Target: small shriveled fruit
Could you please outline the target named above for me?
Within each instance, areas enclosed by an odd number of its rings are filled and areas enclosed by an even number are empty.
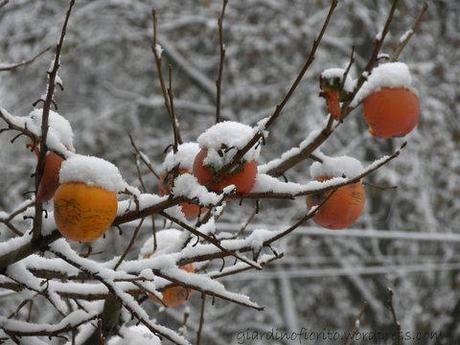
[[[54,152],[48,152],[46,156],[45,161],[44,169],[37,193],[36,200],[40,202],[48,201],[52,199],[56,191],[59,186],[59,173],[62,162],[65,160]]]
[[[116,193],[99,187],[92,186],[79,182],[65,182],[59,186],[54,197],[54,217],[57,226],[62,235],[70,240],[88,242],[93,241],[100,237],[110,226],[115,218],[117,213],[117,200]]]
[[[322,91],[320,94],[321,97],[325,98],[326,102],[327,109],[328,111],[335,120],[339,121],[341,117],[340,96],[340,95],[338,90],[330,90],[326,91]]]
[[[374,136],[382,138],[397,137],[404,136],[413,130],[416,126],[419,120],[419,99],[413,92],[406,88],[402,87],[385,87],[372,93],[365,98],[363,102],[363,110],[365,119],[369,127],[370,133]]]
[[[361,181],[337,188],[329,198],[322,204],[320,208],[313,218],[314,222],[323,227],[330,229],[341,229],[346,228],[353,224],[359,217],[365,205],[365,192]],[[311,207],[319,205],[330,195],[331,191],[313,194],[307,196],[307,205]],[[315,180],[324,181],[331,179],[327,176],[317,176]]]

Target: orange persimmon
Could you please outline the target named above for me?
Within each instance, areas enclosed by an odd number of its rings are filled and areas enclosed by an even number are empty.
[[[57,190],[54,197],[54,217],[57,226],[62,235],[70,240],[88,242],[96,240],[109,228],[116,216],[118,207],[116,193],[99,187],[89,185],[79,182],[67,182],[60,185]]]
[[[313,219],[318,225],[330,229],[342,229],[350,226],[358,219],[364,207],[365,201],[365,192],[362,184],[360,181],[355,183],[343,186],[336,189],[331,196],[327,199],[314,216]],[[326,191],[328,192],[313,194],[307,196],[307,205],[310,207],[320,204],[330,195],[331,191]],[[322,182],[331,178],[328,176],[319,176],[315,179]]]
[[[170,286],[165,288],[162,292],[163,297],[161,301],[156,297],[152,295],[149,295],[149,299],[154,302],[159,304],[163,304],[169,307],[176,307],[186,303],[190,296],[193,290],[185,287],[178,284],[173,284]],[[192,263],[190,263],[179,267],[183,270],[187,272],[193,272],[195,271]]]
[[[365,119],[369,127],[370,133],[374,136],[382,138],[397,137],[406,135],[415,128],[419,120],[419,99],[413,92],[406,88],[402,87],[385,87],[372,93],[363,100],[363,110]]]
[[[246,161],[233,172],[223,176],[215,183],[213,183],[209,189],[217,192],[230,185],[235,185],[237,193],[249,193],[255,183],[257,172],[257,164],[254,159],[250,161]],[[197,155],[194,161],[193,169],[193,173],[200,184],[205,185],[212,180],[214,173],[213,168],[208,166],[204,165],[204,160],[207,155],[207,149],[202,149]]]
[[[198,205],[191,203],[185,202],[180,203],[182,211],[187,219],[192,219],[198,216],[200,213],[207,212],[207,208],[202,208]],[[168,181],[166,175],[161,177],[159,185],[159,193],[161,196],[170,194],[172,181]],[[190,172],[186,169],[182,169],[182,167],[179,171],[179,175]]]

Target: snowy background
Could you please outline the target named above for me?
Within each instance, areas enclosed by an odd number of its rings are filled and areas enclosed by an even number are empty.
[[[266,308],[259,312],[221,301],[207,308],[203,332],[204,344],[238,343],[239,331],[248,329],[263,332],[273,329],[299,331],[303,327],[310,330],[349,330],[363,300],[369,305],[361,323],[365,330],[391,332],[392,318],[385,305],[387,287],[394,288],[397,309],[403,330],[411,333],[441,331],[453,344],[460,342],[460,294],[460,255],[460,82],[460,3],[456,1],[432,1],[420,30],[403,52],[400,60],[409,65],[421,103],[421,123],[407,138],[409,144],[400,157],[366,179],[370,184],[399,186],[396,190],[382,190],[366,185],[366,209],[352,231],[332,232],[317,228],[311,223],[299,229],[282,244],[287,257],[260,272],[231,276],[224,282],[231,290],[241,291]],[[59,112],[71,122],[75,135],[74,145],[78,153],[99,156],[116,164],[129,184],[138,184],[133,151],[127,138],[130,133],[155,166],[159,167],[164,157],[164,150],[171,142],[170,124],[159,88],[150,47],[152,7],[159,9],[159,41],[164,49],[163,55],[173,66],[176,107],[184,140],[193,141],[214,122],[215,81],[219,61],[216,19],[221,7],[221,1],[78,0],[71,18],[64,48],[60,74],[66,90],[58,93]],[[329,2],[318,0],[230,0],[225,19],[226,62],[223,82],[222,105],[224,118],[252,125],[269,114],[295,77],[327,11]],[[372,42],[382,25],[390,4],[386,1],[341,1],[316,57],[315,62],[274,128],[260,159],[263,164],[305,139],[309,133],[323,125],[326,118],[323,100],[319,96],[318,76],[326,67],[346,67],[352,43],[356,45],[356,67],[362,69],[370,53]],[[59,0],[40,1],[13,0],[0,11],[0,63],[24,60],[56,42],[67,1]],[[0,210],[10,211],[24,199],[23,194],[33,189],[34,157],[22,145],[9,145],[10,135],[0,135]],[[28,114],[33,108],[31,104],[42,95],[51,54],[47,53],[32,64],[10,73],[0,73],[0,103],[13,114]],[[350,155],[367,164],[398,147],[402,139],[380,140],[371,137],[358,109],[322,148],[329,155]],[[284,228],[305,211],[305,201],[261,202],[261,213],[255,217],[252,227]],[[176,329],[181,326],[185,313],[189,315],[184,332],[193,335],[197,329],[201,297],[196,293],[187,307],[155,311],[157,319]],[[410,25],[421,5],[418,0],[405,0],[400,3],[383,52],[391,50]],[[93,246],[102,258],[121,253],[130,232],[127,226],[121,237],[115,228]],[[253,210],[252,202],[246,199],[244,208],[236,203],[225,213],[218,230],[237,231]],[[288,172],[288,180],[305,183],[311,180],[307,161]],[[146,184],[150,192],[157,192],[156,180],[144,169]],[[0,308],[11,308],[12,301],[0,297]],[[150,228],[147,222],[142,236],[148,237]],[[40,309],[41,320],[46,322],[47,312]],[[290,344],[294,342],[281,341],[275,344]],[[259,344],[248,340],[244,344]]]

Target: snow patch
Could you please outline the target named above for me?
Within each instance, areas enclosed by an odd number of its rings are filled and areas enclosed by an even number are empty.
[[[182,231],[172,228],[156,231],[157,250],[155,251],[155,255],[175,253],[180,251],[184,242],[184,234],[188,236],[189,235]],[[153,252],[154,239],[153,236],[146,240],[140,250],[139,255],[139,259],[143,259],[152,256]]]
[[[178,146],[178,150],[176,154],[171,150],[166,156],[163,163],[162,167],[162,171],[165,173],[172,171],[178,164],[180,169],[192,170],[195,157],[201,149],[198,143],[192,142],[187,142],[189,143],[184,143]]]
[[[416,90],[412,86],[412,78],[408,67],[405,63],[398,62],[388,63],[382,64],[374,68],[368,78],[368,79],[362,86],[356,95],[351,104],[354,108],[356,106],[369,95],[385,87],[394,88],[401,87],[406,88],[417,94]]]
[[[50,139],[54,137],[61,143],[70,151],[74,151],[73,142],[73,132],[69,121],[56,112],[51,110],[50,109],[48,121],[49,123],[48,135]],[[28,116],[25,122],[28,129],[32,131],[37,135],[41,136],[41,128],[43,109],[37,108],[32,111]]]
[[[354,178],[362,173],[364,169],[360,161],[354,158],[348,156],[332,157],[323,156],[321,157],[324,163],[316,162],[313,163],[310,169],[311,176],[314,178],[321,176]]]
[[[73,182],[81,182],[91,186],[100,187],[110,191],[117,192],[125,190],[128,185],[123,179],[117,167],[111,163],[103,159],[97,157],[74,154],[63,162],[60,172],[60,183]]]
[[[325,69],[320,75],[322,79],[325,79],[332,82],[335,79],[337,79],[337,84],[341,85],[345,73],[345,69],[339,68],[328,68],[330,69]],[[351,78],[349,74],[347,74],[345,82],[343,88],[344,91],[348,92],[352,92],[355,86],[356,81],[355,81]]]
[[[241,123],[230,121],[224,121],[212,126],[198,137],[198,141],[200,148],[208,150],[208,154],[204,161],[205,165],[210,165],[217,169],[230,162],[238,150],[242,149],[252,139],[256,133],[260,131],[259,127],[253,128],[247,125]],[[244,155],[244,159],[248,161],[258,159],[260,151],[260,145],[254,145],[258,148],[253,147]]]

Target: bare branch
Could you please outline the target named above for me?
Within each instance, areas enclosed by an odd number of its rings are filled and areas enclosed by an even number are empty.
[[[154,56],[158,74],[160,85],[163,95],[165,107],[169,115],[173,132],[174,144],[174,152],[177,152],[177,144],[181,142],[181,141],[177,126],[177,120],[174,111],[172,107],[173,96],[172,92],[171,69],[169,69],[169,89],[167,89],[164,79],[162,69],[162,57],[161,59],[162,50],[161,46],[157,42],[157,14],[156,10],[152,10],[153,31],[152,50]]]
[[[120,257],[114,268],[115,271],[123,261],[128,253],[132,247],[142,226],[145,219],[146,218],[142,218],[141,220],[134,231],[126,249]]]
[[[220,55],[218,72],[218,76],[216,82],[216,123],[221,122],[221,92],[222,76],[223,72],[225,55],[226,51],[224,42],[223,31],[223,24],[225,13],[226,5],[227,7],[228,0],[223,0],[221,13],[218,19],[219,48]]]
[[[219,242],[219,241],[210,236],[206,234],[201,232],[185,223],[180,220],[173,217],[163,211],[160,211],[159,214],[169,220],[175,223],[195,235],[206,240],[228,255],[234,256],[236,258],[257,269],[261,269],[260,265],[247,259],[241,255],[240,255],[234,251],[231,251],[223,247]]]
[[[206,295],[204,294],[201,295],[202,300],[200,312],[199,326],[198,328],[196,341],[196,345],[200,345],[201,343],[201,336],[202,330],[204,323],[204,315],[206,303]]]
[[[346,345],[351,345],[353,340],[353,338],[357,333],[359,329],[360,325],[361,319],[367,307],[367,303],[365,302],[364,302],[361,307],[357,316],[355,320],[354,319],[353,327],[349,335],[345,344]]]
[[[151,164],[147,159],[145,155],[140,150],[136,144],[131,134],[127,135],[129,136],[130,142],[132,146],[136,152],[137,155],[146,166],[157,179],[159,180],[161,179],[159,175],[155,170]]]
[[[282,111],[306,73],[313,61],[317,50],[327,28],[333,13],[337,5],[337,0],[332,0],[329,11],[318,36],[314,41],[310,52],[305,62],[296,78],[280,103],[276,107],[274,111],[265,124],[263,129],[268,129],[277,119],[280,115]],[[231,162],[226,164],[218,171],[214,174],[212,179],[208,184],[208,186],[218,181],[222,176],[240,163],[246,153],[255,145],[256,145],[263,136],[263,132],[257,132],[254,136],[244,147],[237,151]]]
[[[388,287],[388,298],[386,304],[387,308],[390,310],[395,328],[397,338],[396,341],[396,345],[401,345],[403,344],[402,335],[401,325],[397,318],[397,317],[394,304],[394,293],[392,289]]]
[[[20,62],[9,64],[0,64],[0,72],[11,71],[15,70],[19,68],[27,65],[32,63],[41,56],[51,49],[51,47],[47,47],[31,58],[24,60]],[[0,4],[0,8],[9,2],[7,1],[2,4]]]
[[[46,155],[48,150],[47,146],[48,122],[50,109],[54,99],[54,94],[55,90],[57,73],[60,66],[60,57],[68,22],[73,5],[74,7],[75,0],[70,0],[69,5],[56,49],[54,61],[52,67],[48,72],[48,83],[46,97],[44,101],[43,107],[41,129],[41,135],[39,155],[35,173],[35,190],[38,191],[39,187],[44,171]],[[43,206],[41,201],[37,201],[35,204],[35,215],[33,221],[33,240],[39,239],[41,235],[42,218]]]
[[[415,33],[418,29],[421,22],[428,8],[429,7],[428,2],[425,1],[420,11],[416,17],[411,27],[403,36],[400,41],[398,45],[394,50],[390,58],[390,61],[397,61],[402,51]]]

